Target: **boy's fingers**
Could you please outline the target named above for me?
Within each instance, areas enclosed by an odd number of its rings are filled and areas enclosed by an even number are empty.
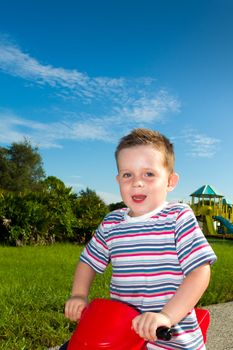
[[[80,305],[71,301],[70,302],[68,301],[65,306],[65,317],[66,317],[72,321],[78,321],[80,319],[81,315],[82,312],[85,306],[86,305]]]
[[[75,310],[76,308],[74,304],[69,302],[67,302],[65,306],[65,316],[70,319],[70,320],[75,321]]]
[[[142,338],[146,338],[147,339],[146,331],[145,326],[145,319],[143,318],[141,318],[139,323],[138,326],[138,333]]]
[[[136,316],[132,321],[132,327],[136,333],[138,333],[138,329],[139,317],[141,316]]]
[[[157,327],[156,320],[151,318],[150,315],[146,314],[142,314],[134,318],[132,324],[133,328],[137,334],[141,337],[146,340],[154,341],[156,338],[156,329]]]
[[[84,308],[84,305],[80,305],[77,310],[77,314],[76,312],[77,319],[75,320],[79,320],[81,317],[82,312]]]
[[[157,327],[156,322],[153,321],[153,323],[152,321],[149,327],[149,340],[154,341],[156,340],[156,331]]]
[[[140,316],[136,316],[133,320],[133,327],[135,331],[139,336],[143,338],[145,337],[144,326],[145,322],[145,318],[144,315],[138,315]]]

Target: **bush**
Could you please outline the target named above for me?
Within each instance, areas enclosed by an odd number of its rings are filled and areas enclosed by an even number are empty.
[[[64,241],[75,241],[79,243],[87,242],[90,238],[101,221],[108,211],[108,208],[95,192],[88,189],[85,191],[81,191],[79,195],[73,194],[71,188],[67,188],[62,181],[54,177],[48,177],[43,183],[43,191],[38,192],[26,191],[21,193],[15,192],[2,192],[0,198],[0,242],[6,244],[14,245],[37,244],[46,244]]]
[[[54,191],[14,193],[6,192],[0,200],[1,213],[0,222],[1,232],[0,241],[7,244],[16,245],[42,243],[51,243],[55,241],[68,240],[74,237],[74,229],[77,228],[77,220],[72,208],[73,202],[69,201],[69,196],[59,195]]]

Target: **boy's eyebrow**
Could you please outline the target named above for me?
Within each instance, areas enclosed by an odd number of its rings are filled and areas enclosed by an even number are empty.
[[[134,171],[127,168],[119,169],[121,168],[117,169],[120,171],[118,172],[125,172],[126,171],[131,172]],[[156,172],[156,169],[148,167],[149,168],[143,168],[142,171],[149,171],[147,170],[151,171]]]
[[[131,172],[131,170],[130,170],[126,168],[127,169],[119,169],[119,172],[125,172],[126,171]]]

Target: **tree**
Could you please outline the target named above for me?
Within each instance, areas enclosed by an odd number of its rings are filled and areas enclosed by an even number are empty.
[[[35,244],[43,244],[52,243],[58,241],[64,241],[75,240],[75,235],[78,226],[76,217],[73,208],[76,208],[77,195],[73,194],[70,187],[66,187],[62,181],[53,176],[49,176],[42,183],[43,191],[34,191],[14,192],[6,191],[3,193],[0,192],[0,242],[14,245]]]
[[[89,240],[100,222],[109,210],[107,206],[95,192],[87,188],[86,191],[82,191],[78,194],[74,194],[71,187],[66,187],[64,183],[59,179],[53,176],[45,177],[41,158],[37,148],[33,148],[28,140],[24,140],[24,142],[18,143],[14,143],[8,148],[0,147],[0,242],[11,244],[26,244],[51,243],[57,241],[75,241],[84,243]]]
[[[29,141],[25,139],[24,142],[14,143],[8,148],[0,147],[0,188],[9,191],[18,192],[22,192],[26,190],[36,191],[41,188],[41,181],[44,179],[45,175],[42,164],[42,160],[37,147],[32,147]]]
[[[126,206],[124,202],[122,201],[120,202],[112,203],[108,205],[109,209],[109,211],[113,211],[118,209],[125,208]]]
[[[59,241],[66,240],[74,238],[74,231],[77,227],[77,219],[74,212],[75,211],[77,196],[76,194],[72,193],[72,187],[66,187],[64,183],[59,179],[54,176],[48,176],[43,182],[44,192],[43,199],[44,197],[43,203],[46,207],[47,211],[49,215],[50,234],[54,236],[54,240]]]
[[[80,191],[77,201],[77,206],[75,214],[78,220],[78,230],[79,236],[82,240],[82,243],[89,241],[95,231],[103,218],[109,211],[107,205],[103,201],[96,193],[96,192],[87,188],[84,192],[84,190]]]

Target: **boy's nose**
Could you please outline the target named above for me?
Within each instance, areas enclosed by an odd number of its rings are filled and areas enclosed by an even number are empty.
[[[141,179],[137,178],[135,178],[133,183],[133,187],[143,187],[143,181]]]

